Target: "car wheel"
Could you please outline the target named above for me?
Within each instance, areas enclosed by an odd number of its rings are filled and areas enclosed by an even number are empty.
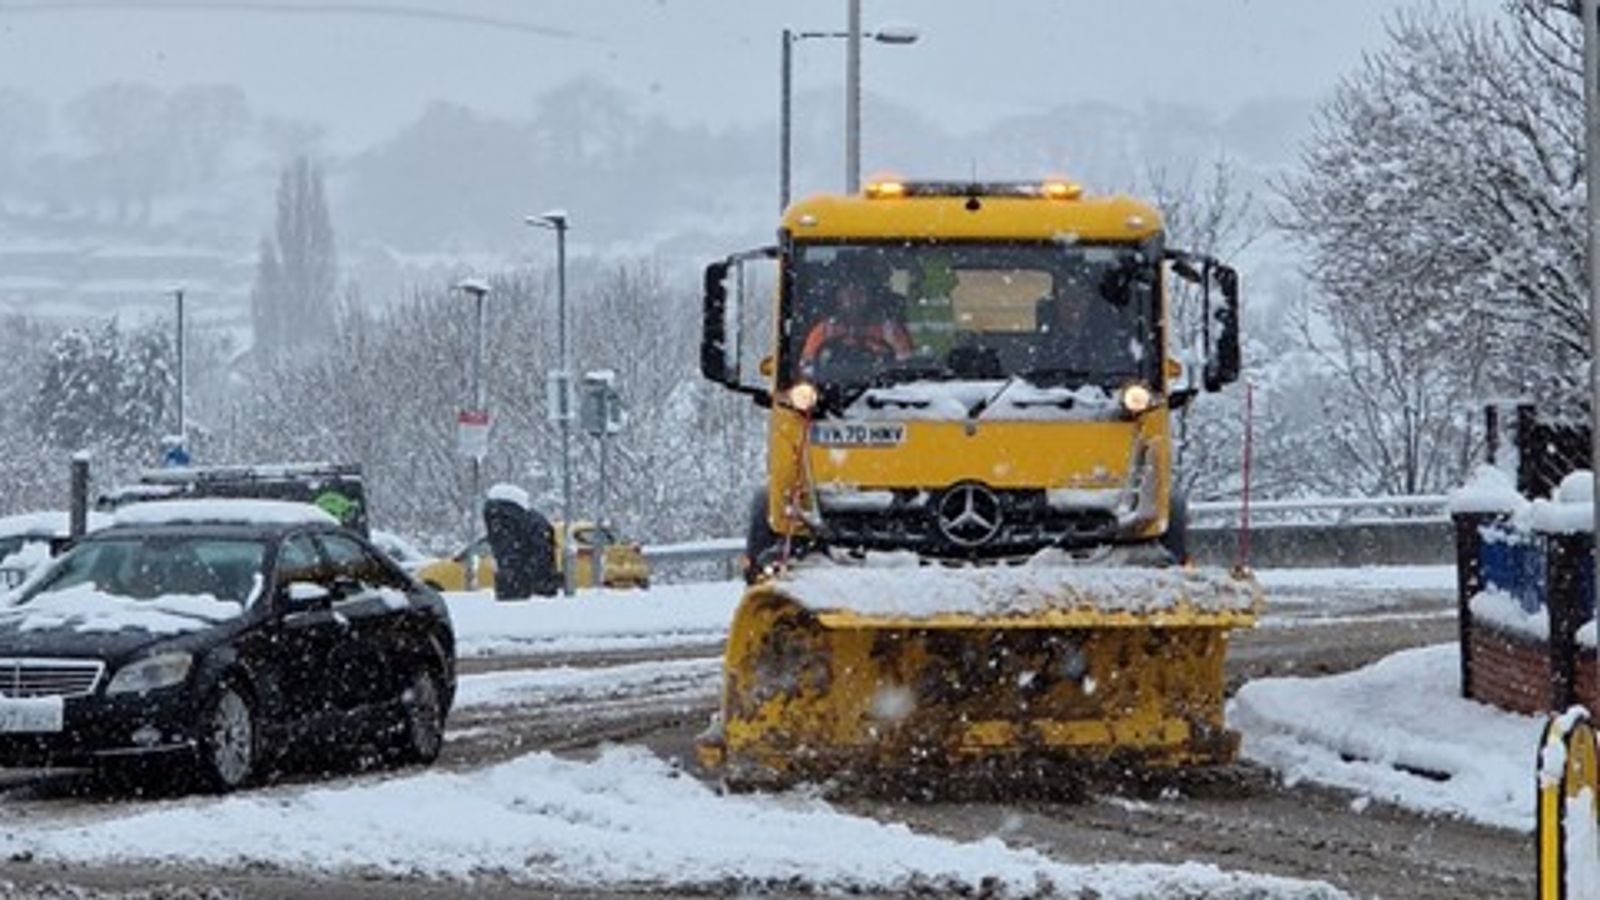
[[[417,670],[400,697],[401,725],[398,731],[396,749],[399,760],[406,763],[431,764],[440,754],[443,743],[446,712],[441,680],[431,667],[424,665]]]
[[[248,785],[259,769],[261,741],[255,711],[248,697],[230,682],[223,682],[208,707],[199,744],[199,766],[201,778],[213,790],[227,792]]]

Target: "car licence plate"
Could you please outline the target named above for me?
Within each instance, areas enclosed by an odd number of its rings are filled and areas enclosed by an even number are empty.
[[[896,446],[904,443],[906,426],[901,423],[816,422],[811,425],[811,443],[821,446]]]
[[[61,732],[64,728],[64,700],[59,697],[27,698],[12,698],[0,697],[0,733],[50,733]]]

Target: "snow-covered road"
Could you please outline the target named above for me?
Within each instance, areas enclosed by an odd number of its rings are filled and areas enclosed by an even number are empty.
[[[1519,853],[1520,837],[1497,838],[1468,824],[1373,815],[1367,798],[1405,803],[1412,794],[1384,786],[1396,770],[1382,754],[1405,717],[1373,721],[1354,711],[1363,700],[1399,701],[1321,679],[1300,683],[1265,681],[1247,687],[1233,715],[1246,729],[1246,755],[1302,785],[1285,788],[1259,768],[1216,796],[1180,792],[1149,801],[1100,796],[1082,804],[942,804],[879,802],[829,803],[809,794],[727,797],[685,771],[685,747],[713,709],[720,680],[719,650],[740,586],[723,582],[632,592],[585,592],[576,599],[497,603],[484,594],[450,596],[464,661],[445,757],[436,770],[373,771],[318,784],[299,778],[234,797],[81,803],[71,790],[16,789],[0,796],[0,855],[99,868],[163,866],[181,882],[196,882],[217,869],[317,872],[322,878],[390,878],[398,896],[409,878],[469,879],[480,885],[520,884],[556,895],[571,889],[665,893],[908,891],[943,894],[991,883],[1019,893],[1092,889],[1102,896],[1341,897],[1320,880],[1332,881],[1363,895],[1447,896],[1463,882],[1477,885],[1481,896],[1520,896],[1525,886],[1504,858]],[[1415,625],[1446,625],[1454,573],[1434,569],[1261,573],[1273,604],[1258,631],[1240,636],[1234,649],[1248,673],[1349,668],[1426,636]],[[1400,834],[1426,827],[1444,860],[1391,876]],[[1414,665],[1402,678],[1384,675],[1388,691],[1436,690]],[[1340,755],[1377,746],[1369,781],[1349,780],[1363,769]],[[1320,780],[1355,792],[1330,798],[1304,789]],[[1317,710],[1347,710],[1317,728]],[[1447,729],[1417,738],[1424,743],[1445,740]],[[1331,759],[1345,762],[1342,772],[1317,768]]]

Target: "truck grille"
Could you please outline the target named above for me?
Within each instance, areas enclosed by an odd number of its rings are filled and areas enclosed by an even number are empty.
[[[1050,546],[1079,547],[1104,543],[1116,539],[1118,524],[1112,512],[1096,509],[1061,510],[1050,506],[1042,490],[992,490],[998,508],[994,530],[986,540],[965,546],[954,544],[940,529],[937,510],[940,493],[927,500],[921,492],[894,490],[894,501],[883,509],[830,508],[824,503],[821,510],[829,544],[843,547],[857,547],[869,550],[913,550],[928,556],[966,558],[1028,555]]]
[[[56,697],[79,697],[93,693],[104,670],[104,662],[67,659],[32,659],[0,658],[0,696],[11,698]]]

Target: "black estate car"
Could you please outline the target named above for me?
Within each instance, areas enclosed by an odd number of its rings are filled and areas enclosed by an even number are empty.
[[[438,755],[455,686],[453,633],[443,600],[324,512],[309,505],[276,501],[180,500],[135,505],[118,511],[117,523],[82,540],[0,612],[0,765],[107,764],[123,759],[166,755],[189,764],[204,783],[221,791],[247,784],[284,750],[335,742],[377,743],[398,759],[429,763]]]

